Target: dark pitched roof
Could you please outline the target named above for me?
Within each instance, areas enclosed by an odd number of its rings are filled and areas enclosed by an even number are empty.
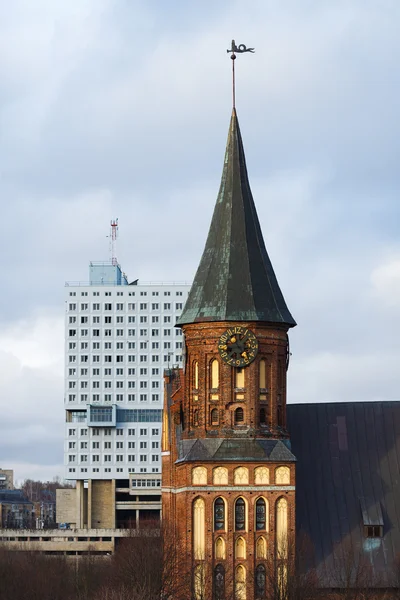
[[[178,325],[204,321],[259,321],[283,324],[291,328],[296,324],[287,307],[266,250],[248,178],[244,151],[236,112],[233,108],[226,150],[221,184],[206,244],[192,287]]]
[[[186,461],[240,461],[244,462],[249,461],[255,461],[292,462],[296,460],[287,445],[280,440],[253,439],[249,438],[239,439],[225,438],[207,439],[189,440],[182,440],[179,444],[179,460]]]
[[[391,570],[400,548],[400,402],[367,402],[288,405],[288,427],[291,435],[292,449],[297,458],[296,493],[296,508],[297,530],[310,539],[314,556],[312,560],[324,587],[336,587],[345,579],[350,563],[353,570],[352,576],[366,577],[366,565],[373,580],[370,584],[380,588],[390,584]],[[383,521],[383,538],[367,538],[364,529],[369,525],[381,525]]]

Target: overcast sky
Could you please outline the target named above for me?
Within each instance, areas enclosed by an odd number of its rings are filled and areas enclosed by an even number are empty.
[[[270,256],[288,305],[299,326],[291,332],[292,357],[289,375],[289,402],[370,401],[400,399],[400,141],[399,0],[205,0],[201,2],[173,0],[0,0],[0,195],[1,199],[0,390],[0,467],[15,469],[17,479],[32,477],[50,478],[63,474],[63,333],[65,280],[87,280],[89,260],[109,259],[108,234],[110,218],[119,218],[118,258],[130,279],[191,281],[200,259],[219,186],[231,108],[231,62],[226,52],[232,38],[257,50],[237,58],[237,106],[253,193]]]

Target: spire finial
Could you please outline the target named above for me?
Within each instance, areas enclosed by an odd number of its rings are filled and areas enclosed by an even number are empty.
[[[231,53],[232,65],[232,81],[233,103],[233,109],[235,110],[236,106],[235,105],[235,64],[236,54],[239,53],[249,52],[254,53],[256,49],[252,48],[248,48],[243,44],[236,46],[235,40],[232,40],[231,45],[231,49],[227,49],[227,53]]]

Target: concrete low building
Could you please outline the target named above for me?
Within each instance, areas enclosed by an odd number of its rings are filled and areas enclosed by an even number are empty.
[[[88,555],[109,555],[113,553],[119,539],[137,535],[134,531],[127,530],[105,529],[75,529],[61,530],[55,529],[51,530],[7,529],[0,529],[0,550],[39,552],[48,555],[69,555],[73,556]],[[154,534],[159,534],[156,530]]]
[[[59,525],[65,523],[73,527],[84,528],[103,527],[107,528],[138,529],[144,526],[150,526],[159,522],[161,506],[161,474],[130,474],[128,479],[106,480],[89,480],[86,487],[83,481],[77,481],[75,489],[57,489],[57,505],[56,520]]]

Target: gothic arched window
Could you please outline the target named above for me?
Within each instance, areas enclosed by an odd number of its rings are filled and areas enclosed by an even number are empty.
[[[246,545],[245,541],[242,536],[236,539],[235,546],[235,558],[240,559],[246,559]]]
[[[257,599],[261,599],[265,597],[266,585],[266,573],[264,565],[258,565],[256,569],[255,578],[255,590]]]
[[[242,424],[244,421],[244,413],[243,408],[240,407],[236,409],[234,415],[235,413],[235,425]]]
[[[215,467],[213,471],[213,484],[216,485],[227,485],[228,483],[228,469],[225,467]]]
[[[266,559],[267,557],[267,548],[266,539],[262,536],[257,539],[256,546],[256,558],[262,559]]]
[[[193,508],[193,536],[194,558],[197,560],[204,560],[205,556],[205,503],[202,498],[198,498],[194,501]]]
[[[267,529],[266,528],[266,503],[264,499],[263,498],[259,498],[256,502],[256,530],[258,531]]]
[[[263,406],[260,410],[259,415],[260,423],[261,425],[265,425],[266,423],[266,411],[264,407]]]
[[[225,530],[225,503],[222,497],[218,497],[214,503],[214,530],[216,531]]]
[[[255,470],[255,484],[258,485],[269,484],[269,471],[268,467],[256,467]]]
[[[288,540],[288,504],[286,498],[281,497],[276,504],[276,542],[277,559],[283,559],[287,558],[288,550],[287,546]]]
[[[246,600],[246,571],[244,566],[240,565],[236,568],[235,577],[235,596],[236,600]]]
[[[215,558],[218,559],[225,559],[226,555],[226,548],[224,539],[222,537],[218,537],[215,543]]]
[[[223,600],[225,597],[225,570],[222,564],[218,564],[214,570],[214,582],[215,600]]]
[[[237,498],[235,505],[235,531],[244,531],[246,527],[246,506],[245,502],[243,498]]]

